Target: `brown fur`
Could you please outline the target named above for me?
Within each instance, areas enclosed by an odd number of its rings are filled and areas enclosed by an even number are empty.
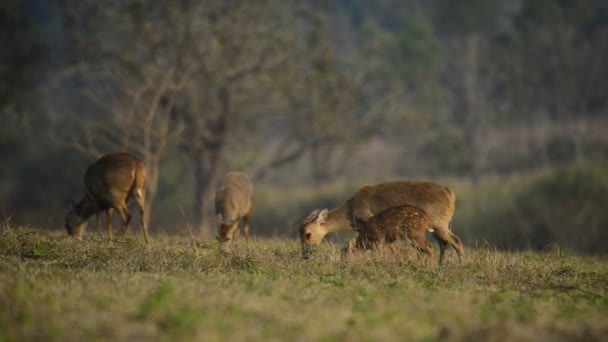
[[[242,217],[244,224],[244,231],[247,243],[249,240],[250,229],[249,224],[252,210],[253,194],[253,186],[249,178],[245,173],[239,172],[229,172],[215,195],[215,211],[218,228],[218,240],[222,243],[223,248],[227,248],[233,240],[238,237],[240,230],[239,224]]]
[[[85,195],[79,203],[72,207],[66,216],[66,228],[69,234],[81,238],[84,230],[84,224],[92,214],[96,214],[98,223],[100,222],[100,214],[106,212],[108,233],[110,240],[112,237],[112,218],[115,209],[121,217],[123,224],[121,232],[123,236],[128,229],[131,217],[127,204],[131,200],[135,201],[140,211],[141,223],[145,241],[149,240],[144,218],[146,175],[146,170],[142,161],[128,153],[116,153],[103,156],[87,168],[84,179],[85,187]]]
[[[353,196],[340,206],[331,211],[323,210],[315,210],[305,219],[300,227],[300,234],[303,252],[306,256],[310,252],[312,247],[318,245],[327,233],[340,231],[357,230],[375,215],[391,207],[407,205],[419,208],[426,213],[433,227],[435,237],[449,243],[440,243],[440,264],[443,260],[445,249],[448,244],[454,247],[460,258],[464,257],[464,248],[460,239],[450,232],[449,225],[455,209],[455,193],[448,188],[435,183],[422,181],[395,181],[365,186],[359,189]]]
[[[359,231],[359,235],[350,242],[347,247],[346,252],[352,252],[359,250],[375,249],[394,242],[407,239],[413,242],[418,251],[427,253],[432,262],[434,259],[434,252],[433,247],[429,242],[425,240],[425,232],[433,230],[431,223],[425,212],[417,208],[409,206],[400,206],[387,209],[369,219]]]

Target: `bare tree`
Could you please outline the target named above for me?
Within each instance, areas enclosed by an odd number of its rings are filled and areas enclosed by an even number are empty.
[[[93,2],[60,1],[66,14],[66,25],[71,27],[70,37],[77,48],[73,61],[51,75],[51,87],[57,91],[51,94],[50,107],[62,112],[60,124],[63,128],[60,134],[52,136],[53,141],[95,158],[112,151],[128,151],[142,158],[148,170],[147,199],[145,211],[149,213],[158,189],[160,167],[163,154],[169,144],[176,141],[181,132],[181,125],[175,120],[174,109],[177,99],[191,79],[194,69],[191,65],[179,64],[170,49],[162,49],[166,41],[161,29],[150,30],[147,23],[140,19],[144,10],[150,10],[151,21],[158,25],[163,22],[162,8],[154,7],[138,8],[136,2],[114,3],[105,7]],[[75,87],[74,82],[83,85]]]
[[[117,145],[139,151],[151,166],[160,164],[160,157],[169,140],[181,132],[177,147],[190,162],[194,183],[193,214],[196,223],[206,234],[212,212],[211,198],[221,175],[229,169],[241,169],[253,175],[255,181],[263,178],[271,170],[299,159],[309,152],[314,178],[322,180],[340,172],[363,132],[360,127],[373,127],[374,122],[361,113],[364,78],[340,65],[323,15],[312,5],[296,1],[261,0],[257,1],[234,1],[210,0],[203,2],[185,1],[172,5],[150,1],[125,1],[108,6],[63,0],[71,24],[83,30],[77,30],[74,39],[81,48],[87,71],[79,75],[103,80],[94,88],[86,81],[88,97],[77,99],[90,108],[96,108],[78,128],[83,133],[68,140],[72,146],[84,150]],[[116,113],[111,120],[96,120],[93,115]],[[120,134],[108,127],[121,127]],[[122,128],[142,126],[135,130]],[[95,12],[95,19],[86,17]]]
[[[270,0],[250,2],[210,1],[204,6],[191,7],[184,15],[188,32],[187,36],[196,37],[198,44],[185,53],[197,61],[198,75],[187,91],[187,97],[179,104],[178,115],[185,122],[186,131],[179,149],[192,161],[194,181],[194,219],[204,233],[208,232],[210,222],[208,218],[212,212],[212,197],[215,185],[226,168],[237,164],[226,159],[237,159],[235,155],[230,155],[231,144],[251,151],[252,136],[259,140],[264,123],[283,106],[273,95],[272,77],[288,64],[297,51],[293,49],[294,37],[287,18],[291,10],[288,3]]]
[[[116,151],[128,151],[142,158],[148,170],[146,213],[150,210],[158,189],[161,160],[168,144],[176,142],[183,129],[179,123],[172,119],[172,112],[176,98],[188,81],[188,76],[178,76],[174,70],[170,68],[157,75],[148,74],[144,80],[126,80],[116,74],[106,81],[90,82],[88,87],[79,95],[86,99],[88,109],[94,111],[95,115],[84,115],[74,112],[69,113],[69,119],[78,122],[75,130],[52,136],[53,141],[73,149],[92,158],[97,158],[106,153]],[[110,82],[113,86],[110,92],[102,91]]]

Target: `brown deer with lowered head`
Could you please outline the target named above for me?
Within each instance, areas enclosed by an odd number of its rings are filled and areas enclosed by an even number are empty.
[[[253,186],[248,176],[242,172],[230,172],[225,177],[222,184],[216,192],[215,197],[215,211],[218,228],[218,239],[221,243],[223,249],[227,249],[233,240],[239,236],[240,230],[239,224],[242,217],[244,221],[244,231],[247,243],[249,240],[249,224],[252,210],[253,192]]]
[[[359,229],[359,235],[350,241],[344,251],[350,253],[359,250],[375,249],[384,247],[385,244],[391,244],[397,241],[407,239],[411,241],[419,252],[425,252],[433,262],[434,258],[434,252],[433,247],[425,238],[425,231],[433,232],[433,227],[428,217],[421,209],[409,206],[398,206],[389,208],[370,218],[364,226]]]
[[[85,193],[83,199],[77,204],[72,204],[65,219],[66,228],[69,234],[81,239],[84,231],[84,225],[92,214],[96,214],[99,223],[101,213],[106,212],[109,239],[112,239],[112,220],[115,209],[119,214],[123,223],[121,234],[125,234],[131,219],[131,215],[127,206],[130,201],[134,200],[140,211],[141,225],[146,243],[149,242],[147,230],[144,219],[146,170],[142,161],[128,153],[114,153],[103,156],[87,168],[84,179],[85,187]]]
[[[433,234],[439,242],[440,250],[440,257],[439,264],[443,261],[445,249],[449,245],[453,246],[461,260],[464,256],[464,248],[461,241],[450,232],[449,225],[455,209],[455,195],[453,191],[446,187],[431,182],[417,181],[395,181],[361,187],[353,196],[340,206],[330,211],[326,209],[313,211],[302,223],[300,227],[300,236],[303,253],[305,257],[311,254],[315,246],[319,245],[326,234],[332,232],[360,230],[370,218],[391,207],[407,205],[419,208],[425,212],[433,227]]]

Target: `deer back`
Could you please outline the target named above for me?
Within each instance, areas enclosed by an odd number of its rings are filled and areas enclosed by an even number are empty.
[[[94,163],[90,165],[85,174],[85,180],[86,198],[94,203],[102,209],[126,203],[131,195],[135,192],[142,197],[145,190],[146,178],[146,172],[145,167],[142,161],[135,157],[126,153],[117,153],[104,156]]]
[[[347,202],[350,212],[350,216],[357,220],[364,222],[368,221],[371,217],[391,207],[406,205],[419,208],[425,212],[432,223],[433,227],[448,229],[452,217],[455,209],[455,193],[448,188],[431,182],[413,181],[396,181],[361,187]]]
[[[215,198],[215,211],[219,221],[226,222],[230,222],[238,219],[246,214],[251,210],[253,195],[253,186],[249,178],[245,173],[239,172],[232,172],[228,173],[219,189],[217,190]]]

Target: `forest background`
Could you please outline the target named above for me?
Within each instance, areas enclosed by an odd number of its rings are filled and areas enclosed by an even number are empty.
[[[257,236],[296,236],[298,224],[313,208],[337,206],[361,185],[396,179],[424,179],[438,182],[456,190],[457,208],[451,228],[470,246],[485,244],[506,249],[543,249],[559,247],[590,254],[607,253],[608,219],[608,3],[601,0],[375,0],[297,1],[262,0],[148,1],[5,0],[0,5],[0,218],[12,224],[62,230],[67,201],[81,199],[85,167],[104,153],[125,150],[143,159],[148,169],[148,208],[151,231],[206,236],[215,232],[211,199],[225,172],[239,169],[251,175],[256,186],[252,231]]]

